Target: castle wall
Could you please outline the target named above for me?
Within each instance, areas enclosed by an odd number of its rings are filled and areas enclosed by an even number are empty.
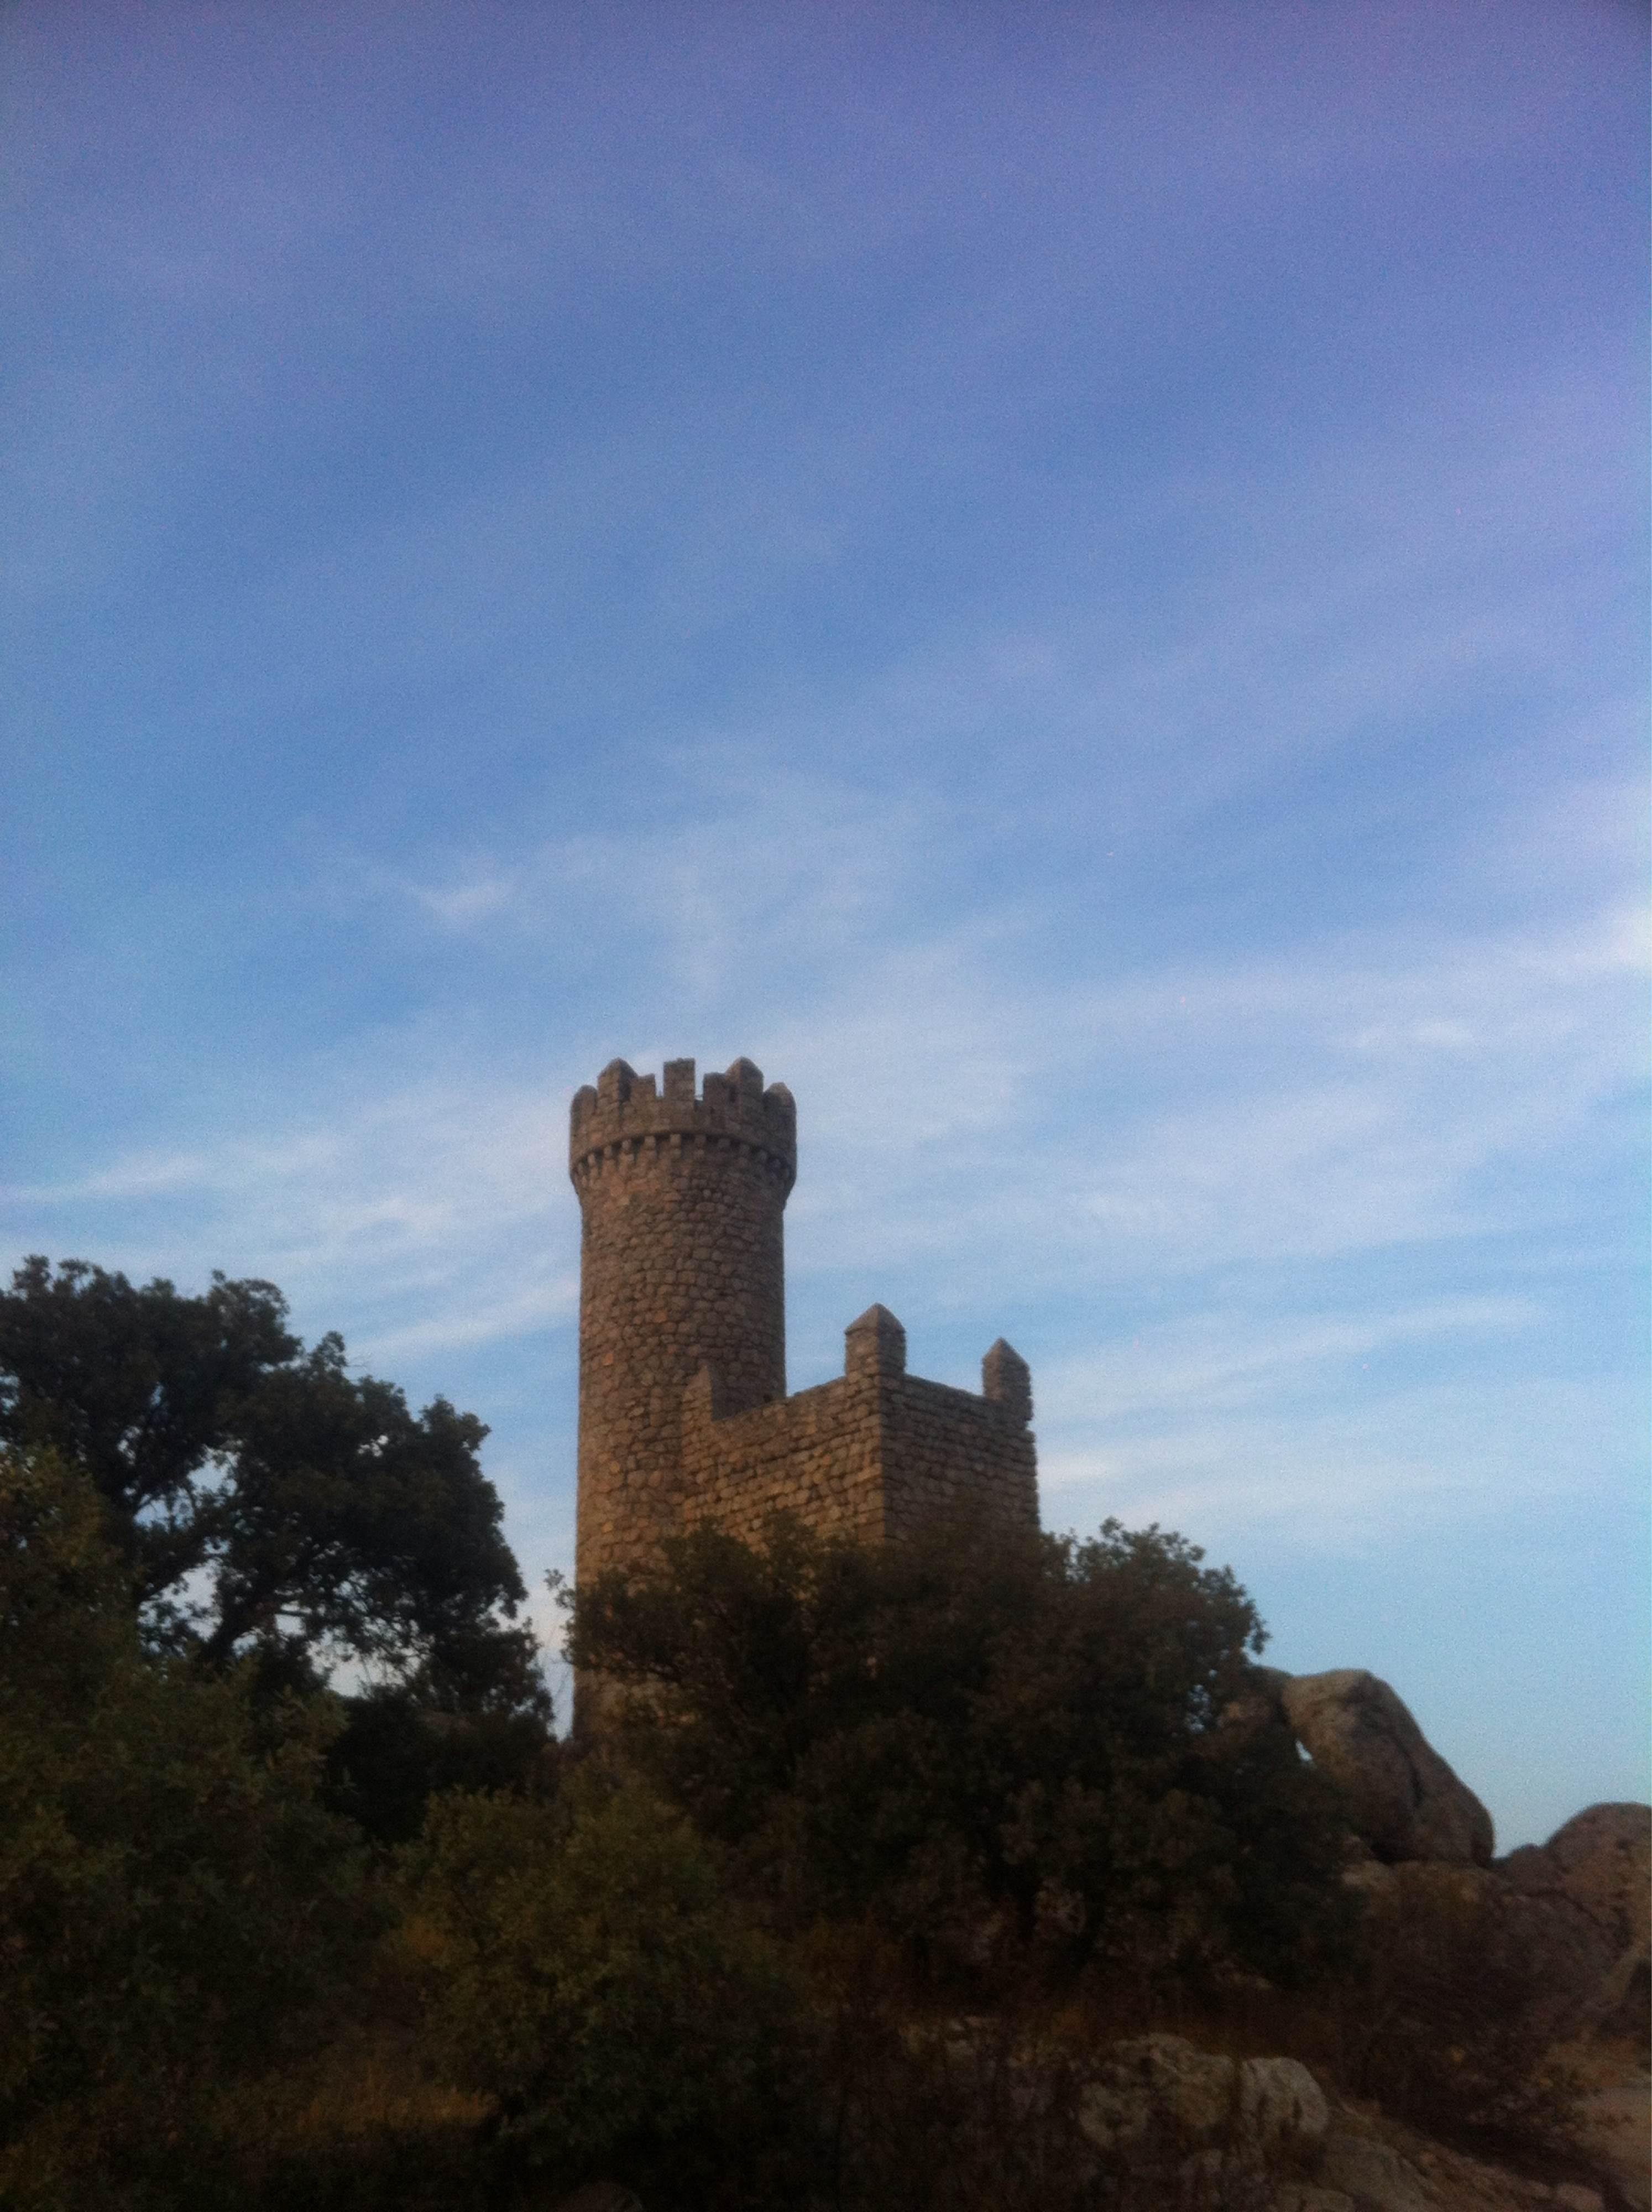
[[[926,1379],[904,1376],[884,1390],[883,1453],[885,1494],[885,1534],[908,1534],[926,1519],[964,1506],[995,1520],[1036,1528],[1038,1523],[1035,1442],[1029,1429],[990,1400]]]
[[[1036,1455],[1027,1369],[1007,1346],[996,1346],[983,1364],[984,1392],[979,1395],[905,1373],[905,1331],[884,1308],[875,1307],[847,1330],[845,1376],[781,1401],[744,1413],[725,1413],[713,1371],[702,1370],[686,1395],[681,1437],[684,1524],[709,1522],[749,1540],[757,1538],[773,1513],[789,1510],[821,1534],[876,1540],[911,1532],[927,1519],[964,1506],[1021,1526],[1037,1524]]]
[[[885,1534],[879,1400],[877,1388],[841,1378],[745,1413],[715,1416],[709,1389],[702,1381],[685,1410],[683,1438],[684,1526],[710,1522],[747,1541],[757,1540],[773,1514],[789,1510],[821,1534],[875,1540]]]

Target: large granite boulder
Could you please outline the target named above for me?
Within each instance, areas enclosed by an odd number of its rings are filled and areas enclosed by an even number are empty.
[[[1281,2057],[1248,2058],[1240,2063],[1238,2092],[1241,2143],[1268,2166],[1282,2161],[1311,2161],[1325,2142],[1331,2119],[1327,2100],[1312,2073],[1299,2060]]]
[[[1604,1803],[1589,1808],[1568,1820],[1544,1845],[1521,1847],[1497,1863],[1496,1872],[1508,1889],[1557,1923],[1564,1920],[1577,1925],[1573,1979],[1583,1984],[1578,2026],[1610,2037],[1627,2037],[1644,2045],[1652,2008],[1652,1808],[1634,1803]]]
[[[1317,2179],[1324,2188],[1339,2191],[1360,2212],[1435,2212],[1434,2203],[1414,2168],[1379,2137],[1364,2132],[1344,2130],[1329,2135]]]
[[[1435,1861],[1385,1865],[1373,1859],[1349,1866],[1343,1878],[1369,1899],[1375,1939],[1391,1956],[1430,1954],[1449,1976],[1461,1972],[1471,1955],[1487,1988],[1486,2003],[1520,2022],[1527,2039],[1539,2046],[1576,2033],[1588,2023],[1613,1957],[1608,1938],[1576,1901],[1556,1890],[1520,1889],[1503,1880],[1501,1866],[1488,1869]]]
[[[1286,1717],[1303,1749],[1346,1793],[1354,1831],[1382,1862],[1432,1861],[1485,1866],[1491,1863],[1494,1842],[1491,1818],[1483,1805],[1427,1741],[1409,1711],[1389,1686],[1363,1669],[1341,1669],[1286,1679],[1279,1693]]]
[[[1284,1692],[1293,1678],[1283,1670],[1254,1664],[1248,1667],[1241,1691],[1221,1712],[1221,1727],[1247,1740],[1266,1730],[1290,1729],[1284,1706]]]
[[[1208,2053],[1175,2035],[1157,2033],[1114,2045],[1078,2099],[1078,2124],[1083,2133],[1099,2148],[1137,2148],[1149,2136],[1167,2138],[1181,2149],[1205,2147],[1230,2132],[1236,2112],[1237,2081],[1235,2061],[1226,2055]]]
[[[1498,1873],[1515,1887],[1536,1893],[1558,1892],[1575,1900],[1612,1937],[1616,1950],[1647,1947],[1652,1930],[1652,1808],[1635,1803],[1602,1803],[1589,1808],[1568,1820],[1545,1844],[1518,1849],[1499,1863]]]

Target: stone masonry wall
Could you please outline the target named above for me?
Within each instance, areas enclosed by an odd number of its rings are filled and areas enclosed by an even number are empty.
[[[760,1539],[769,1518],[780,1510],[792,1511],[818,1533],[874,1540],[885,1534],[878,1393],[843,1377],[749,1413],[720,1417],[713,1413],[708,1377],[691,1388],[683,1430],[685,1525],[711,1522],[750,1542]]]
[[[711,1522],[749,1540],[759,1537],[770,1515],[787,1510],[821,1533],[876,1540],[911,1532],[926,1519],[966,1504],[1021,1526],[1038,1523],[1029,1379],[1023,1362],[1001,1340],[986,1357],[981,1396],[905,1373],[905,1331],[885,1309],[875,1306],[847,1330],[845,1376],[781,1401],[744,1413],[724,1412],[714,1373],[703,1370],[686,1394],[682,1432],[684,1522]]]
[[[908,1376],[890,1386],[884,1395],[884,1462],[886,1535],[905,1534],[926,1519],[966,1504],[987,1516],[1036,1528],[1038,1524],[1036,1449],[1032,1431],[990,1400],[924,1378]]]

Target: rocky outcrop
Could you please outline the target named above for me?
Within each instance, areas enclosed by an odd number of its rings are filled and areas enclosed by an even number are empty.
[[[1169,2142],[1185,2155],[1218,2150],[1259,2170],[1309,2165],[1316,2158],[1330,2123],[1326,2097],[1307,2067],[1285,2057],[1239,2060],[1200,2050],[1180,2037],[1161,2033],[1116,2045],[1078,2099],[1078,2125],[1096,2148],[1124,2152],[1149,2142]]]
[[[1354,1831],[1384,1863],[1420,1860],[1485,1866],[1491,1861],[1494,1840],[1491,1816],[1429,1743],[1409,1711],[1389,1686],[1363,1669],[1344,1669],[1285,1679],[1279,1693],[1285,1715],[1303,1750],[1345,1792]]]
[[[1370,1859],[1348,1867],[1344,1880],[1365,1894],[1375,1917],[1371,1931],[1379,1946],[1417,1952],[1422,1944],[1461,1966],[1469,1950],[1483,1965],[1489,2004],[1511,2007],[1534,2043],[1552,2043],[1573,2037],[1589,2027],[1600,1990],[1611,1969],[1613,1954],[1604,1933],[1573,1899],[1557,1891],[1521,1890],[1503,1881],[1500,1869],[1424,1862],[1388,1866]]]
[[[1238,2139],[1269,2166],[1312,2161],[1326,2138],[1330,2117],[1327,2099],[1311,2072],[1299,2062],[1282,2056],[1244,2060],[1239,2063]]]
[[[1065,2042],[1023,2046],[1002,2041],[1003,2024],[981,2015],[947,2022],[938,2043],[925,2044],[966,2076],[1000,2080],[1007,2057],[1013,2129],[1036,2152],[1025,2170],[1062,2180],[1048,2198],[1051,2204],[1115,2201],[1198,2212],[1243,2206],[1247,2212],[1644,2212],[1645,2078],[1603,2052],[1591,2078],[1602,2091],[1630,2082],[1641,2098],[1610,2157],[1591,2141],[1560,2163],[1570,2179],[1536,2180],[1434,2140],[1369,2103],[1327,2090],[1303,2063],[1288,2057],[1235,2057],[1163,2032],[1084,2051]],[[1421,1864],[1391,1871],[1372,1867],[1380,1881],[1483,1896],[1497,1879],[1483,1869]],[[1642,2179],[1633,2169],[1638,2144]]]
[[[1645,2045],[1652,1991],[1652,1808],[1630,1802],[1594,1805],[1567,1821],[1544,1845],[1521,1847],[1497,1863],[1495,1871],[1510,1893],[1529,1902],[1530,1910],[1576,1929],[1571,1976],[1582,1985],[1579,2028]]]
[[[1652,2080],[1643,2066],[1627,2064],[1600,2045],[1574,2047],[1587,2080],[1580,2116],[1580,2148],[1600,2172],[1611,2178],[1622,2205],[1632,2212],[1648,2212],[1652,2206]]]
[[[1613,1929],[1625,1945],[1646,1946],[1652,1933],[1652,1806],[1625,1802],[1594,1805],[1569,1820],[1544,1846],[1546,1855],[1558,1867],[1567,1892]]]
[[[1376,2108],[1328,2097],[1305,2065],[1283,2057],[1240,2060],[1202,2050],[1174,2034],[1135,2038],[1108,2050],[1078,2098],[1078,2124],[1110,2173],[1127,2176],[1141,2203],[1143,2185],[1159,2185],[1165,2206],[1265,2205],[1269,2212],[1605,2212],[1601,2192],[1580,2180],[1542,2181],[1486,2163],[1384,2118]],[[1621,2183],[1624,2204],[1639,2208],[1645,2198]],[[1472,1869],[1455,1872],[1472,1887],[1491,1879]]]
[[[1617,1949],[1646,1946],[1652,1926],[1652,1808],[1632,1803],[1605,1803],[1591,1807],[1566,1821],[1545,1844],[1518,1849],[1499,1863],[1498,1871],[1513,1887],[1564,1894],[1573,1899],[1613,1936]]]
[[[1434,2203],[1417,2172],[1391,2146],[1374,2135],[1340,2129],[1328,2137],[1317,2179],[1322,2187],[1339,2191],[1360,2212],[1436,2212]]]
[[[1284,1706],[1284,1692],[1293,1678],[1285,1671],[1259,1665],[1249,1666],[1242,1692],[1228,1704],[1221,1714],[1222,1728],[1248,1738],[1265,1729],[1290,1729]]]

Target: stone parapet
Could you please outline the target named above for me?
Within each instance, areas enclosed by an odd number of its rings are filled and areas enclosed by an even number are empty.
[[[697,1096],[694,1059],[666,1061],[662,1088],[653,1074],[640,1077],[623,1060],[615,1060],[603,1070],[596,1086],[584,1085],[574,1096],[571,1107],[569,1166],[577,1185],[599,1169],[600,1163],[648,1149],[739,1146],[763,1156],[790,1189],[796,1173],[796,1115],[792,1095],[783,1084],[764,1087],[762,1072],[750,1060],[740,1057],[723,1073],[708,1073]]]
[[[684,1391],[703,1364],[717,1374],[722,1409],[740,1412],[786,1396],[782,1214],[795,1170],[794,1109],[781,1086],[764,1091],[760,1070],[743,1059],[724,1075],[708,1075],[697,1098],[691,1060],[667,1063],[664,1092],[616,1060],[573,1102],[569,1169],[582,1213],[577,1575],[582,1580],[645,1553],[678,1522],[684,1480],[680,1444]]]
[[[909,1534],[927,1520],[969,1508],[999,1521],[1036,1528],[1038,1523],[1035,1439],[1017,1408],[936,1382],[907,1374],[886,1382],[882,1392],[882,1456],[886,1534]]]
[[[989,1349],[982,1362],[982,1395],[999,1406],[1023,1425],[1029,1424],[1032,1417],[1031,1374],[1027,1364],[1006,1340],[999,1337]]]
[[[682,1507],[685,1525],[708,1522],[754,1541],[776,1513],[791,1512],[819,1534],[878,1541],[914,1531],[926,1521],[968,1508],[1012,1524],[1037,1526],[1036,1444],[1029,1426],[1030,1387],[1024,1362],[1000,1340],[983,1364],[987,1376],[1006,1383],[1005,1397],[976,1395],[905,1372],[905,1331],[889,1310],[875,1305],[847,1329],[845,1375],[826,1384],[744,1412],[726,1411],[714,1371],[703,1366],[685,1392],[681,1438]]]
[[[817,1534],[877,1541],[886,1534],[879,1405],[877,1388],[847,1376],[746,1412],[720,1417],[710,1410],[714,1396],[704,1382],[691,1387],[683,1413],[683,1525],[713,1524],[748,1542],[759,1542],[775,1515],[792,1513]]]

